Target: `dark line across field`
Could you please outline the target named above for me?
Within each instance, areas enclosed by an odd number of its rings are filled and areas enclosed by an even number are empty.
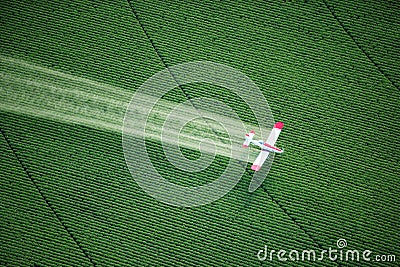
[[[80,244],[80,243],[70,230],[68,228],[56,211],[50,203],[42,191],[37,183],[28,170],[25,164],[24,163],[20,158],[17,153],[15,149],[12,145],[5,132],[4,129],[0,128],[0,131],[8,146],[28,177],[46,204],[50,209],[62,227],[68,234],[72,239],[80,250],[84,255],[90,262],[92,266],[96,266],[96,264],[90,255],[88,251],[85,250]]]
[[[255,254],[261,247],[323,250],[334,245],[339,237],[349,241],[349,249],[368,249],[376,253],[398,253],[398,188],[399,158],[396,149],[398,143],[399,97],[398,14],[396,1],[341,2],[337,0],[266,2],[230,1],[167,2],[127,0],[105,3],[82,0],[75,2],[36,3],[11,1],[3,5],[2,30],[2,84],[0,92],[0,131],[5,141],[1,145],[2,154],[0,171],[3,200],[0,205],[0,266],[7,266],[261,266],[283,266],[281,262],[259,262]],[[246,191],[253,174],[246,162],[241,162],[244,172],[238,184],[225,196],[209,205],[188,209],[165,205],[144,194],[129,172],[122,152],[120,128],[105,127],[106,123],[120,123],[121,108],[133,91],[152,75],[166,67],[178,85],[179,77],[173,70],[175,63],[205,60],[228,65],[244,72],[262,88],[276,118],[287,123],[280,145],[288,152],[276,158],[270,173],[259,189],[253,193]],[[177,86],[162,99],[175,103],[187,102],[198,115],[207,115],[194,101],[199,97],[212,97],[230,105],[244,122],[255,124],[246,104],[226,89],[202,84]],[[150,140],[148,152],[154,166],[175,184],[207,183],[223,171],[229,156],[218,155],[212,166],[198,175],[189,175],[168,162],[158,141]],[[327,260],[316,265],[326,266],[381,265],[373,261],[361,263]],[[287,262],[288,266],[312,266],[311,262]],[[42,85],[58,89],[48,96]],[[195,159],[197,154],[188,147],[184,152]],[[216,131],[206,122],[210,136]],[[347,149],[337,151],[338,143]],[[42,113],[48,106],[53,113]],[[23,78],[36,84],[22,83]],[[25,70],[27,65],[39,67]],[[387,262],[381,266],[393,266]]]
[[[305,228],[300,225],[294,217],[289,214],[282,204],[276,201],[271,195],[265,187],[261,186],[262,190],[263,190],[268,198],[280,208],[284,214],[290,218],[292,222],[308,236],[313,242],[316,245],[321,249],[323,248],[322,245],[317,242],[315,238],[312,237],[310,233],[307,232]],[[158,50],[150,36],[146,30],[143,24],[139,18],[139,16],[131,0],[127,0],[134,16],[140,25],[143,32],[146,36],[155,52],[164,66],[169,70],[168,66],[163,58],[158,51]],[[190,95],[180,86],[178,86],[179,88],[189,101],[191,101]],[[247,173],[251,179],[252,176],[251,171],[247,168],[245,173]],[[245,209],[248,203],[245,203],[241,210]],[[176,80],[172,72],[170,72],[171,76]],[[244,168],[246,163],[240,162]],[[342,265],[336,261],[335,261],[340,267]],[[196,106],[194,104],[193,107],[197,110]]]
[[[339,19],[331,5],[328,4],[326,0],[322,0],[324,4],[330,12],[331,14],[341,27],[343,30],[351,39],[357,47],[358,49],[362,51],[362,52],[380,73],[398,90],[400,90],[399,86],[397,86],[393,80],[385,73],[366,51],[362,47],[356,40],[349,30],[347,29],[340,19]]]

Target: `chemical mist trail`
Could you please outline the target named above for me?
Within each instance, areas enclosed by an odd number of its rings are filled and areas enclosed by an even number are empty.
[[[64,123],[74,123],[97,129],[121,132],[126,109],[132,97],[132,93],[123,88],[117,87],[38,66],[24,61],[0,55],[0,110],[17,114],[43,118]],[[174,129],[170,127],[163,127],[167,119],[169,125],[174,125],[174,119],[178,125],[187,118],[188,114],[194,114],[191,105],[180,105],[178,110],[173,108],[180,104],[171,101],[167,101],[149,96],[142,97],[142,101],[135,108],[138,113],[147,105],[157,103],[150,115],[146,117],[146,133],[135,132],[133,128],[132,134],[143,135],[147,138],[160,141],[162,136],[162,142],[173,145],[177,145],[196,150],[201,148],[201,152],[229,157],[233,156],[232,149],[242,149],[241,145],[245,133],[237,131],[228,136],[224,130],[227,125],[239,125],[243,122],[218,114],[211,114],[206,110],[200,111],[204,117],[188,121],[181,129]],[[247,130],[254,129],[257,133],[258,126],[244,124]],[[258,150],[250,151],[250,160],[256,157]],[[210,126],[221,134],[217,137],[214,132],[210,130]],[[171,117],[171,111],[176,113]],[[215,120],[206,119],[210,117]]]

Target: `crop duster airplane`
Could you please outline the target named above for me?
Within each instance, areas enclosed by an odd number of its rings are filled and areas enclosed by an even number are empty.
[[[283,150],[278,148],[274,146],[284,125],[284,123],[280,122],[276,122],[266,142],[264,142],[261,140],[257,141],[253,140],[255,133],[254,131],[250,131],[249,133],[245,135],[245,140],[243,144],[243,147],[247,148],[251,144],[255,145],[261,148],[261,151],[251,167],[251,169],[255,171],[259,171],[261,168],[263,164],[268,157],[270,152],[279,153],[283,153]]]

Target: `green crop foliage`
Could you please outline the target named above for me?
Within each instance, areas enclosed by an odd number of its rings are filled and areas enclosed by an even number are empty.
[[[399,5],[393,1],[342,2],[338,1],[199,1],[192,3],[181,1],[114,1],[107,3],[80,0],[76,1],[1,1],[0,45],[0,266],[326,266],[355,266],[355,262],[335,262],[327,259],[321,262],[259,261],[255,254],[267,244],[270,249],[320,250],[335,246],[339,237],[347,240],[349,249],[370,250],[375,254],[393,254],[399,257],[399,161],[400,130],[399,65]],[[133,94],[146,80],[159,71],[176,64],[204,60],[228,65],[243,72],[259,87],[267,100],[276,121],[286,123],[276,146],[285,148],[285,154],[275,156],[272,167],[261,188],[250,194],[247,190],[253,175],[248,163],[239,183],[224,197],[208,205],[191,208],[173,207],[155,200],[139,187],[126,165],[121,143],[123,115]],[[157,135],[171,106],[201,97],[208,97],[225,103],[247,124],[257,124],[249,105],[228,89],[205,83],[193,83],[174,88],[162,97],[148,117],[146,145],[153,167],[169,181],[184,186],[199,186],[212,182],[223,173],[230,159],[218,154],[208,168],[196,173],[189,173],[176,167],[167,160]],[[226,131],[212,120],[195,120],[182,127],[182,134],[216,140],[227,146],[231,141]],[[183,146],[179,150],[188,160],[197,160],[201,155],[199,150]],[[370,262],[356,263],[365,266],[396,266],[396,262]]]

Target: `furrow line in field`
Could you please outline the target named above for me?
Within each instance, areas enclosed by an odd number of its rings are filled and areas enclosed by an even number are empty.
[[[68,123],[84,125],[88,127],[118,132],[122,132],[125,112],[132,95],[119,88],[37,66],[21,60],[0,56],[0,63],[4,70],[0,74],[1,91],[0,110],[20,114]],[[174,110],[178,103],[156,98],[152,96],[141,96],[135,108],[135,113],[146,120],[145,132],[141,129],[124,129],[124,134],[131,134],[160,141],[162,137],[162,144],[177,145],[198,151],[201,142],[215,145],[215,150],[210,146],[202,146],[202,152],[229,157],[232,155],[232,149],[241,149],[244,133],[239,130],[242,122],[221,114],[217,114],[201,109],[202,118],[189,103],[181,104],[179,110]],[[185,125],[181,130],[163,126],[167,119],[170,125],[181,125],[183,120]],[[246,129],[257,129],[255,125],[244,124]],[[147,114],[149,106],[153,106],[151,112]],[[230,129],[230,136],[226,132],[226,127]]]

